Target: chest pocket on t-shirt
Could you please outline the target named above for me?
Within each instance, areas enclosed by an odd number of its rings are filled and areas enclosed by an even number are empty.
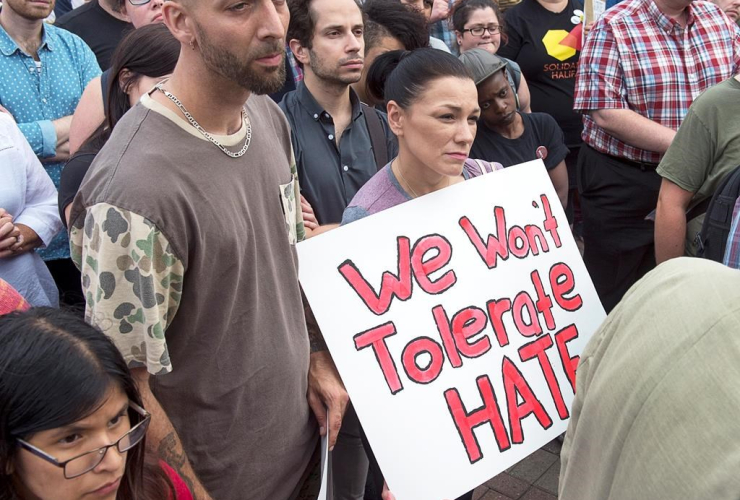
[[[292,177],[290,182],[280,185],[280,196],[285,222],[290,244],[295,245],[298,239],[297,230],[297,219],[298,215],[296,197],[297,199],[298,184],[297,179]]]

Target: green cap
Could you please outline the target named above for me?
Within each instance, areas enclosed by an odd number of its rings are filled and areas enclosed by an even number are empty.
[[[506,67],[506,61],[499,57],[483,49],[477,48],[462,53],[459,58],[472,75],[476,85],[478,85],[492,75]]]

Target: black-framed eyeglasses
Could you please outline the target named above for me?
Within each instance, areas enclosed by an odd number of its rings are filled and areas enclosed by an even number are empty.
[[[150,2],[152,0],[128,0],[131,5],[138,6],[144,5]]]
[[[482,36],[486,31],[491,35],[499,33],[501,28],[499,25],[490,25],[488,26],[484,26],[476,27],[468,29],[462,29],[463,33],[470,32],[474,36],[478,37]]]
[[[99,448],[74,457],[63,462],[25,441],[21,439],[16,439],[22,448],[56,466],[64,469],[64,475],[66,479],[72,479],[82,475],[92,470],[100,464],[111,447],[116,447],[119,453],[125,453],[141,442],[145,435],[152,416],[145,410],[133,402],[129,402],[129,407],[141,415],[144,418],[114,443]]]

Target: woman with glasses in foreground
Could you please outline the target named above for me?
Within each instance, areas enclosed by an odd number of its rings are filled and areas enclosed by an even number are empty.
[[[75,316],[57,309],[37,308],[24,312],[16,312],[0,317],[0,473],[0,498],[26,500],[75,500],[84,498],[118,500],[192,500],[189,491],[177,473],[164,463],[146,460],[144,441],[151,416],[143,409],[140,396],[128,369],[118,350],[104,335]]]

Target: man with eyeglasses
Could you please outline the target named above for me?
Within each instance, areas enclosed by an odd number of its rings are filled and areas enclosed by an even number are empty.
[[[100,66],[104,71],[110,67],[112,54],[125,34],[132,29],[138,28],[152,23],[162,21],[161,12],[162,0],[91,0],[82,6],[69,12],[56,20],[55,25],[65,29],[77,35],[85,41],[95,54]]]
[[[64,163],[69,157],[69,132],[73,113],[88,82],[101,74],[94,54],[80,38],[64,30],[44,24],[44,20],[54,8],[54,1],[5,0],[0,11],[0,103],[13,117],[57,188]],[[70,260],[67,235],[61,232],[47,247],[39,251],[55,280],[63,303],[79,303],[84,301],[81,293],[80,275]]]

